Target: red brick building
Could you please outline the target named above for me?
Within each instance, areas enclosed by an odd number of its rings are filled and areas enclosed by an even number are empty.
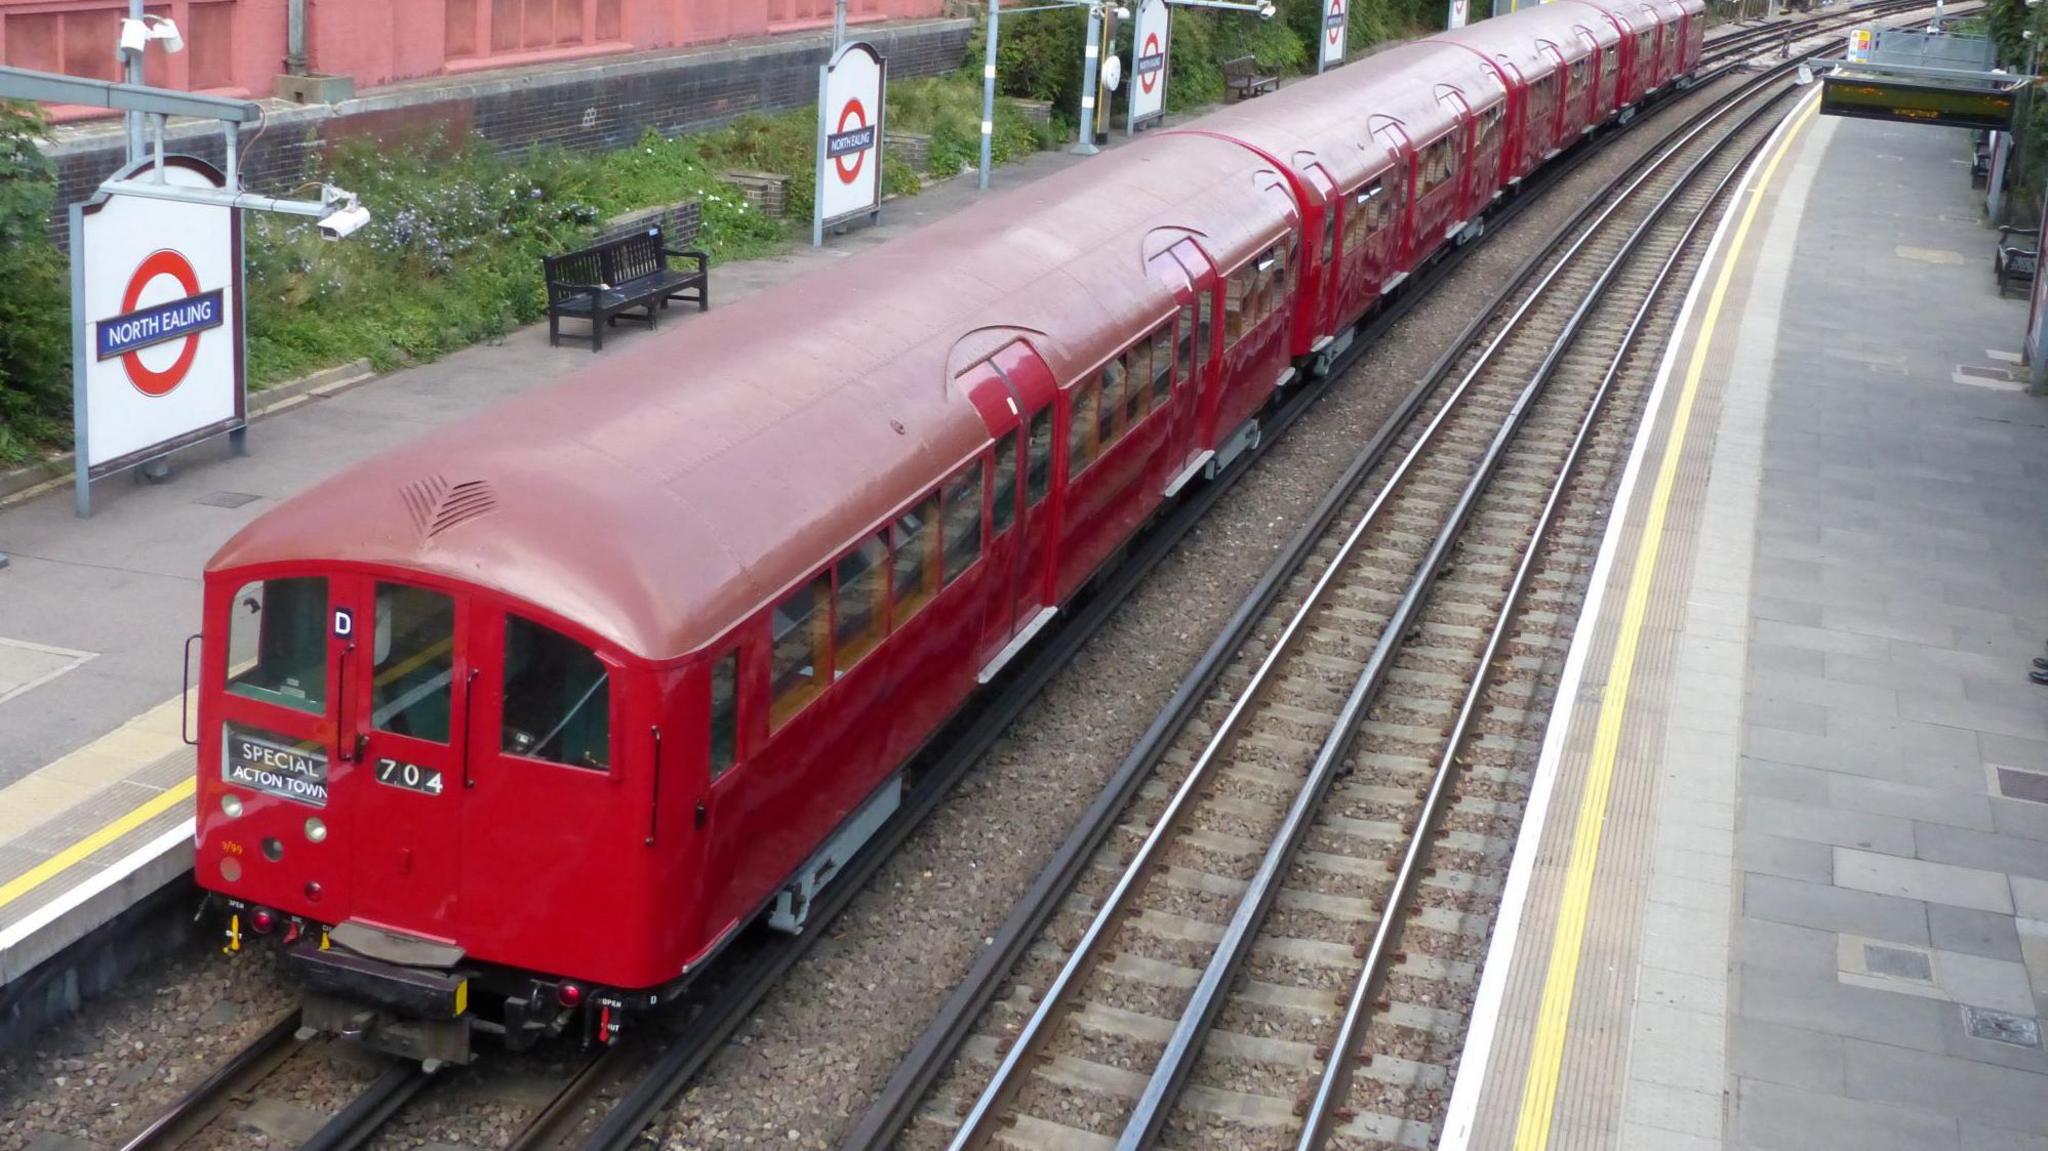
[[[403,81],[518,65],[579,60],[812,30],[831,25],[834,0],[305,0],[308,70],[351,77],[359,91]],[[287,0],[149,0],[147,11],[175,18],[186,40],[186,51],[173,56],[153,47],[147,57],[146,78],[152,84],[247,97],[269,97],[284,66],[291,6]],[[127,0],[0,0],[0,64],[105,79],[118,78],[113,46]],[[856,24],[939,16],[946,0],[849,0],[849,21]]]

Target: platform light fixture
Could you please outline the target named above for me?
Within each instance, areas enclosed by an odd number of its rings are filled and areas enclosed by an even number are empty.
[[[153,15],[145,15],[139,18],[125,18],[120,21],[116,53],[117,59],[139,58],[151,42],[161,43],[167,53],[180,53],[186,45],[174,20],[168,17]]]

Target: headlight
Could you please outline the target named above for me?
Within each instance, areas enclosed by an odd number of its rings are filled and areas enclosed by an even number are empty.
[[[240,818],[243,813],[243,804],[239,797],[231,793],[223,793],[219,804],[221,812],[230,819]]]
[[[317,844],[323,842],[327,836],[327,829],[321,819],[317,817],[309,817],[305,822],[304,827],[305,837],[309,842]]]

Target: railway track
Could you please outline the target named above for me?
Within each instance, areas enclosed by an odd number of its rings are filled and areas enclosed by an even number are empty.
[[[765,935],[749,940],[718,977],[684,1006],[672,1030],[578,1064],[544,1105],[534,1107],[530,1116],[503,1146],[510,1151],[540,1151],[545,1148],[578,1146],[586,1151],[608,1151],[633,1145],[642,1129],[679,1093],[822,931],[795,937]],[[1038,691],[1208,510],[1264,449],[1240,463],[1218,483],[1203,488],[1145,537],[1115,575],[1028,663],[1023,663],[1006,690],[937,743],[946,750],[916,769],[914,789],[898,828],[853,863],[815,912],[825,924],[864,886],[864,881],[1036,695]],[[275,1026],[123,1145],[122,1151],[157,1151],[211,1143],[201,1135],[214,1127],[231,1101],[251,1095],[266,1078],[302,1055],[308,1044],[295,1040],[296,1018]],[[330,1151],[371,1145],[416,1096],[432,1097],[434,1077],[409,1067],[390,1067],[300,1146],[317,1151]],[[1436,641],[1450,636],[1468,639],[1473,626],[1455,611],[1433,600],[1414,630],[1421,641],[1392,660],[1381,660],[1394,684],[1415,686],[1441,696],[1464,681],[1447,654],[1442,667],[1434,667]],[[1327,615],[1328,623],[1307,630],[1321,645],[1301,665],[1313,669],[1329,659],[1356,661],[1360,654],[1356,635],[1347,637],[1346,630],[1358,626],[1357,612],[1378,610],[1392,587],[1350,589],[1331,603],[1345,610]],[[1470,956],[1450,962],[1472,965],[1484,943],[1483,925],[1476,936],[1451,926],[1484,914],[1471,899],[1485,896],[1487,884],[1479,883],[1461,891],[1458,874],[1423,876],[1425,892],[1459,896],[1417,917],[1416,929],[1447,932],[1467,941]],[[1472,747],[1487,765],[1486,770],[1467,774],[1460,787],[1486,786],[1506,795],[1520,784],[1502,765],[1510,758],[1502,744],[1515,738],[1510,721],[1517,707],[1532,716],[1526,702],[1501,709],[1501,701],[1490,698],[1487,705],[1497,707]],[[1389,326],[1426,295],[1430,286],[1454,269],[1462,253],[1458,253],[1419,276],[1393,308],[1376,318],[1357,344],[1361,349],[1370,344],[1376,330]],[[1342,365],[1328,377],[1303,388],[1272,416],[1266,441],[1269,446],[1316,401],[1328,381],[1344,374]],[[1381,521],[1393,529],[1382,541],[1414,561],[1413,545],[1421,540],[1422,523],[1405,504],[1384,513]],[[1317,892],[1274,889],[1282,923],[1319,915]],[[1518,639],[1511,641],[1506,658],[1513,673],[1502,681],[1509,687],[1528,685],[1534,658],[1529,651],[1547,641]],[[1536,601],[1566,619],[1574,606],[1556,601],[1569,580],[1540,570],[1534,578]],[[1455,846],[1476,835],[1473,846],[1504,851],[1513,831],[1511,824],[1494,834],[1460,829],[1464,814],[1456,814],[1446,843]],[[1598,141],[1545,172],[1525,190],[1520,202],[1525,204],[1597,151]],[[1236,995],[1220,1006],[1224,1020],[1235,1021],[1249,1012],[1294,1010],[1285,1003],[1259,1005],[1260,983],[1250,984],[1252,1001]],[[1285,701],[1277,699],[1280,727],[1267,729],[1258,738],[1241,742],[1247,750],[1263,755],[1276,744],[1307,742],[1285,735]],[[1192,899],[1196,906],[1208,906],[1237,889],[1226,886],[1211,891],[1203,880],[1191,891],[1176,890],[1175,899]],[[1506,545],[1486,542],[1497,512],[1490,508],[1476,516],[1477,530],[1461,546],[1498,549]],[[1417,493],[1442,492],[1445,472],[1432,460],[1409,489]],[[1527,465],[1517,459],[1502,462],[1500,478],[1526,488],[1533,482]],[[1419,406],[1425,420],[1439,420],[1444,409],[1431,407],[1432,388],[1424,387],[1410,397],[1410,414]],[[1443,1013],[1426,1009],[1417,1014],[1397,1003],[1388,1018],[1426,1025]],[[1899,0],[1857,9],[1856,18],[1914,8],[1921,0]],[[1467,458],[1476,443],[1462,425],[1441,434]],[[1346,784],[1344,795],[1372,804],[1390,797],[1355,789],[1381,786],[1376,784]],[[1705,85],[1735,72],[1741,65],[1730,62],[1703,75],[1698,82]],[[1550,424],[1538,421],[1530,438],[1551,444],[1557,434]],[[1248,778],[1256,795],[1259,771],[1248,768],[1229,777],[1232,789]],[[1367,758],[1400,755],[1399,751],[1378,751],[1378,735],[1366,736]],[[1471,588],[1475,595],[1483,585],[1455,578],[1444,585],[1444,591]],[[1485,404],[1471,408],[1499,415],[1499,398],[1490,390]],[[1649,109],[1634,122],[1639,126],[1673,105],[1668,102]],[[863,1136],[873,1124],[864,1124],[851,1145],[866,1146],[880,1141]],[[1145,798],[1156,806],[1165,783],[1155,780]],[[1404,958],[1396,967],[1399,978],[1407,979],[1416,961]],[[1461,791],[1451,807],[1465,811],[1477,810]],[[1299,593],[1311,575],[1295,572],[1290,590]],[[1512,204],[1494,220],[1497,226],[1513,215],[1519,206]],[[1198,733],[1217,718],[1214,714],[1186,729]],[[1242,688],[1248,684],[1227,674],[1217,682]],[[1226,810],[1233,792],[1218,792],[1219,811]],[[1192,762],[1184,753],[1170,765],[1176,772]],[[1105,965],[1114,976],[1136,960]],[[1352,488],[1367,469],[1364,461],[1353,469]],[[1431,1056],[1446,1065],[1456,1051]],[[1465,568],[1468,573],[1487,570],[1484,561]],[[1356,924],[1356,917],[1339,914],[1335,919]],[[1244,652],[1263,654],[1268,648],[1251,646]],[[1499,363],[1522,363],[1504,354]],[[1481,325],[1475,325],[1469,336],[1482,335]],[[1179,914],[1189,908],[1181,907],[1160,914]],[[1326,519],[1338,509],[1331,507],[1319,518]],[[1106,881],[1106,873],[1095,876],[1098,886]],[[1311,838],[1325,834],[1324,829],[1312,829]],[[1463,657],[1469,676],[1472,656]],[[1319,565],[1329,571],[1329,555]],[[981,1050],[974,1040],[966,1049]],[[1595,457],[1602,467],[1606,457]]]
[[[1801,18],[1795,17],[1738,29],[1707,41],[1702,51],[1701,64],[1710,67],[1745,58],[1781,45],[1788,46],[1819,36],[1842,31],[1878,18],[1930,7],[1922,0],[1879,0],[1873,3],[1855,5],[1845,10]]]
[[[1602,498],[1663,339],[1651,306],[1697,258],[1708,222],[1744,161],[1769,133],[1788,88],[1789,64],[1751,82],[1683,125],[1667,147],[1573,229],[1438,372],[1443,382],[1384,457],[1366,456],[1290,554],[1278,593],[1220,651],[1213,674],[1128,762],[1129,803],[1103,802],[1063,855],[1072,882],[1045,882],[910,1058],[846,1146],[1030,1147],[1429,1145],[1520,813],[1519,743],[1540,732],[1540,670],[1576,615],[1574,572],[1592,556]]]

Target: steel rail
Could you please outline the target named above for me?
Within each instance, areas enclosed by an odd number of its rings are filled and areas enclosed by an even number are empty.
[[[295,1008],[201,1081],[122,1145],[119,1151],[149,1151],[153,1148],[175,1146],[188,1138],[213,1117],[226,1098],[275,1067],[295,1045],[295,1037],[301,1021],[301,1013]]]
[[[367,1088],[304,1142],[299,1145],[298,1151],[351,1151],[368,1143],[399,1110],[434,1077],[416,1062],[403,1060],[393,1063]]]
[[[1207,786],[1210,772],[1236,740],[1241,720],[1275,683],[1274,670],[1287,655],[1366,533],[1378,523],[1383,509],[1403,485],[1476,381],[1576,257],[1641,188],[1697,137],[1732,109],[1747,101],[1757,86],[1748,85],[1682,131],[1607,204],[1562,253],[1462,377],[1347,536],[1244,687],[1072,949],[956,1132],[949,1151],[971,1151],[992,1135],[991,1127],[1022,1083],[1021,1070],[1034,1057],[1067,1005],[1068,993],[1095,962],[1100,944],[1123,919],[1128,899],[1151,870],[1153,859],[1173,837],[1191,799]],[[1137,1116],[1157,1112],[1166,1087],[1155,1075],[1140,1099]],[[1219,976],[1213,964],[1195,990],[1195,1002],[1213,1003]],[[1339,715],[1335,731],[1346,735],[1361,704],[1355,691]],[[1247,904],[1242,903],[1224,939],[1230,945],[1245,935]],[[1270,870],[1279,867],[1269,852],[1248,895],[1262,891]],[[1283,827],[1298,834],[1301,809],[1299,796]],[[1186,1038],[1178,1027],[1167,1051],[1171,1057]],[[1377,648],[1367,670],[1377,679],[1381,649]],[[1120,1146],[1133,1146],[1130,1126]],[[1397,633],[1391,623],[1383,636]],[[1311,782],[1323,777],[1313,768]]]
[[[1490,683],[1492,669],[1508,634],[1557,514],[1626,359],[1631,354],[1659,296],[1702,226],[1712,217],[1728,186],[1748,168],[1769,136],[1751,142],[1743,155],[1716,183],[1663,262],[1638,307],[1589,404],[1520,559],[1502,607],[1480,656],[1478,666],[1434,769],[1433,777],[1389,896],[1387,913],[1381,916],[1305,1121],[1296,1151],[1320,1151],[1347,1091],[1360,1052],[1356,1048],[1373,992],[1383,974],[1399,915],[1421,873],[1423,857],[1457,773],[1456,761]],[[1670,191],[1671,203],[1691,185],[1691,178],[1741,131],[1784,99],[1781,92],[1730,132],[1729,137],[1696,163],[1686,179]],[[1549,374],[1554,362],[1547,359],[1538,374]]]
[[[1645,241],[1704,169],[1739,134],[1784,97],[1782,92],[1770,98],[1689,164],[1627,236],[1566,320],[1489,443],[1378,638],[1225,929],[1117,1143],[1118,1151],[1139,1151],[1155,1142],[1201,1049],[1230,984],[1277,897],[1284,872],[1297,853],[1384,682],[1386,674],[1419,619],[1439,577],[1520,430],[1547,389],[1564,354],[1578,342],[1596,308],[1603,304],[1624,268],[1632,264]],[[1400,880],[1412,882],[1412,866],[1428,843],[1429,827],[1418,818],[1405,851]],[[1396,922],[1407,882],[1399,882],[1376,925],[1375,950]],[[1439,779],[1430,796],[1437,799],[1443,781]]]
[[[502,1151],[538,1151],[558,1145],[574,1124],[579,1109],[613,1074],[617,1064],[628,1057],[627,1053],[637,1049],[625,1044],[613,1044],[595,1057],[588,1059],[576,1073],[522,1129],[503,1147]]]
[[[842,1151],[865,1151],[885,1145],[908,1121],[1009,971],[1014,968],[1108,832],[1114,815],[1126,807],[1181,729],[1194,714],[1230,656],[1242,646],[1342,508],[1429,396],[1445,381],[1456,362],[1572,232],[1583,226],[1605,199],[1596,199],[1580,207],[1515,271],[1490,304],[1476,315],[1399,405],[1240,604],[1018,903],[994,938],[900,1064],[866,1114],[842,1142]],[[1526,185],[1520,198],[1494,219],[1500,224],[1602,149],[1676,105],[1661,101],[1629,124],[1595,138],[1595,149],[1572,152]],[[1404,297],[1397,305],[1404,311],[1471,249],[1463,249],[1416,277],[1417,294]],[[1376,320],[1341,358],[1330,377],[1342,376],[1362,355],[1381,326]],[[1648,151],[1612,180],[1610,188],[1654,159]],[[1697,78],[1693,92],[1735,70],[1732,65]],[[1713,112],[1712,106],[1692,115],[1695,120]]]

